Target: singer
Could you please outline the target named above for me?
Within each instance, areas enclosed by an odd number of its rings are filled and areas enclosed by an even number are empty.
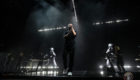
[[[63,63],[64,67],[63,74],[66,75],[66,74],[70,76],[72,76],[72,70],[74,62],[74,58],[75,48],[75,40],[76,34],[77,36],[75,29],[74,31],[74,27],[71,23],[69,24],[68,25],[68,31],[64,32],[63,39],[64,37],[65,41],[63,51],[63,57],[62,55],[63,59]],[[67,67],[67,56],[69,53],[69,67]]]

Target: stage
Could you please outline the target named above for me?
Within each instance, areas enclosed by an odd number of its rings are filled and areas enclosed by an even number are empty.
[[[57,79],[63,80],[67,80],[65,79],[72,80],[77,80],[81,79],[80,80],[90,79],[94,80],[92,79],[106,80],[104,79],[111,80],[125,80],[123,79],[124,73],[118,73],[120,72],[116,73],[109,73],[103,72],[105,73],[90,71],[73,71],[73,76],[69,76],[65,75],[62,74],[62,71],[59,71],[55,73],[56,72],[50,73],[52,72],[43,71],[41,72],[37,72],[37,75],[36,72],[25,72],[27,73],[23,72],[13,72],[1,73],[1,79],[39,79],[43,80],[41,79],[45,80],[48,79],[57,80],[55,79],[59,80]],[[134,79],[132,80],[139,80],[140,78],[140,72],[130,72],[134,75]]]

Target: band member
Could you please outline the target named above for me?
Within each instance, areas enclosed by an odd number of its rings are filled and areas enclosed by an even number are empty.
[[[120,72],[125,72],[124,65],[123,56],[120,50],[119,46],[117,46],[117,52],[116,56],[117,60],[117,64],[116,62],[118,68]],[[121,69],[122,67],[122,71]]]
[[[106,55],[110,56],[114,56],[115,54],[115,48],[114,44],[110,43],[108,44],[108,48],[106,52]],[[107,67],[111,65],[110,64],[109,59],[106,59],[106,65]]]
[[[67,74],[68,71],[68,75],[71,76],[72,74],[72,70],[74,62],[74,58],[75,48],[75,40],[76,34],[77,36],[75,29],[74,31],[74,27],[71,23],[69,24],[68,25],[68,31],[64,32],[63,38],[65,39],[65,42],[63,50],[63,57],[62,55],[63,59],[63,63],[64,67],[63,74]],[[69,60],[70,58],[69,63],[69,68],[67,65],[67,56],[69,53]]]
[[[53,66],[57,66],[57,64],[55,60],[56,56],[55,51],[54,53],[54,48],[52,48],[54,47],[50,48],[50,55],[47,54],[46,57],[48,57],[48,63],[45,65],[48,65],[52,63],[53,63]]]
[[[4,72],[8,71],[9,69],[10,63],[11,65],[11,60],[13,60],[13,56],[10,52],[6,57],[6,60],[4,66]]]
[[[23,54],[22,51],[18,57],[18,59],[16,65],[15,71],[20,71],[20,67],[23,59]]]
[[[38,57],[40,60],[38,63],[37,67],[36,72],[38,71],[38,67],[41,66],[41,71],[42,69],[43,61],[45,58],[44,54],[42,52],[40,56],[39,54]]]

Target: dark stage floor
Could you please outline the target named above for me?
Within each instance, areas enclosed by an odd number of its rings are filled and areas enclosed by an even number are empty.
[[[73,80],[71,79],[75,80],[82,79],[82,80],[89,79],[94,79],[105,80],[103,79],[112,80],[125,80],[123,79],[124,73],[110,73],[102,72],[104,73],[100,72],[86,71],[73,71],[73,76],[69,76],[65,75],[62,74],[62,71],[53,71],[55,72],[51,71],[43,71],[41,72],[36,72],[38,73],[34,72],[25,72],[27,73],[23,72],[13,72],[1,73],[1,79],[46,79],[44,80],[49,79],[51,79],[56,80],[54,79],[59,79],[63,80],[64,79],[68,79]],[[140,72],[132,72],[134,76],[134,79],[132,80],[140,80]]]

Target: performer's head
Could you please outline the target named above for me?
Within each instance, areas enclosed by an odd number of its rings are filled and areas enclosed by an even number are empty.
[[[71,23],[68,24],[68,28],[70,31],[72,26],[73,28],[73,24]]]
[[[51,46],[50,51],[54,51],[54,48],[52,47]]]
[[[114,44],[110,43],[109,42],[108,47],[113,47],[113,45]]]

